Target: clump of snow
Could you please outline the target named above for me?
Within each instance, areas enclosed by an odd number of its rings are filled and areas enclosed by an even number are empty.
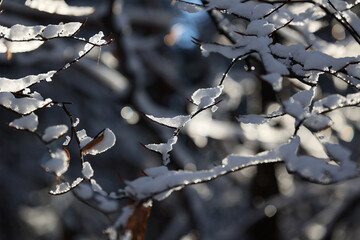
[[[358,77],[359,79],[360,75],[360,66],[357,64],[353,64],[349,65],[347,68],[346,66],[346,70],[348,73],[349,74],[355,77]]]
[[[82,173],[85,178],[89,179],[93,176],[94,172],[89,162],[88,163],[87,161],[83,163],[82,166]]]
[[[71,188],[74,188],[78,186],[84,179],[81,177],[79,177],[73,181],[71,185]]]
[[[198,12],[203,9],[200,6],[196,5],[183,2],[177,2],[176,5],[179,9],[190,13],[196,13]]]
[[[317,132],[325,129],[331,126],[332,125],[332,121],[329,117],[322,115],[313,114],[304,121],[304,125],[312,131]]]
[[[326,97],[315,102],[313,108],[313,112],[320,113],[321,113],[325,111],[331,110],[339,108],[346,106],[354,106],[359,104],[360,102],[360,93],[356,93],[352,94],[349,94],[345,97],[338,94],[336,94],[330,95]]]
[[[86,7],[70,6],[63,0],[26,0],[25,5],[31,8],[37,9],[37,10],[45,12],[59,14],[59,15],[78,16],[83,16],[88,15],[94,12],[95,9],[92,7]]]
[[[246,29],[244,33],[249,35],[266,36],[273,32],[275,30],[275,26],[272,24],[271,24],[264,19],[260,19],[262,20],[255,20],[250,22]]]
[[[109,240],[117,240],[118,238],[118,234],[117,230],[113,227],[109,227],[107,228],[102,232],[107,235]],[[123,237],[121,237],[124,239],[127,239]]]
[[[77,117],[75,121],[72,125],[72,127],[75,127],[73,128],[78,127],[76,126],[80,123],[80,119],[78,118]]]
[[[132,181],[126,183],[127,185],[124,190],[130,196],[132,196],[139,200],[151,197],[156,200],[162,200],[169,196],[174,191],[180,190],[186,185],[208,181],[232,171],[235,171],[250,166],[254,166],[258,164],[265,163],[278,162],[282,160],[278,157],[279,153],[278,151],[268,151],[256,155],[247,157],[235,155],[230,155],[222,161],[222,165],[213,168],[209,170],[205,170],[192,172],[183,170],[175,171],[169,171],[165,168],[153,169],[154,173],[152,176],[150,169],[150,175],[138,178]]]
[[[267,82],[272,85],[273,89],[278,92],[281,91],[282,87],[282,76],[278,73],[269,73],[271,74],[263,75],[260,77],[265,80]]]
[[[191,98],[194,104],[198,105],[197,110],[205,108],[215,103],[215,99],[221,95],[223,89],[223,85],[212,88],[202,88],[197,90],[192,94]]]
[[[166,165],[170,162],[170,157],[169,152],[171,152],[173,148],[173,145],[177,143],[178,138],[177,136],[173,136],[173,137],[169,139],[167,143],[153,144],[148,144],[144,146],[150,150],[161,153],[162,154],[163,164]]]
[[[350,159],[351,153],[351,151],[338,144],[325,143],[324,145],[326,149],[327,152],[334,158],[338,160],[346,159]]]
[[[46,162],[46,163],[42,165],[47,172],[52,172],[56,174],[56,176],[60,176],[68,170],[69,164],[69,156],[65,149],[59,149],[58,150],[52,153],[51,154],[51,159]]]
[[[68,131],[68,127],[66,125],[60,124],[62,125],[49,126],[51,127],[46,128],[43,136],[42,137],[43,141],[48,142],[53,141],[51,140],[57,139],[62,136]]]
[[[49,25],[45,27],[42,31],[41,36],[46,39],[49,39],[57,37],[70,36],[74,35],[79,30],[82,25],[82,23],[76,22],[69,22],[71,23],[67,23],[59,25]]]
[[[222,0],[209,0],[206,6],[206,10],[211,9],[217,8],[220,9],[226,9],[228,13],[234,14],[248,19],[250,20],[254,20],[262,18],[274,8],[274,6],[270,4],[264,3],[260,3],[251,1],[245,2],[236,1]]]
[[[55,190],[51,190],[50,193],[50,194],[57,195],[65,193],[69,191],[70,191],[71,188],[68,182],[63,182],[63,183],[56,185],[56,189]]]
[[[53,101],[52,100],[48,98],[44,100],[40,100],[35,98],[30,97],[16,98],[15,97],[12,93],[8,92],[0,92],[0,104],[4,107],[20,114],[25,115],[32,113],[32,112],[49,104]]]
[[[38,124],[38,117],[36,114],[32,113],[31,114],[24,116],[13,121],[9,123],[9,126],[19,129],[26,130],[28,130],[32,132],[36,131]]]
[[[290,115],[294,117],[299,120],[301,120],[305,118],[309,114],[308,111],[306,111],[300,103],[301,102],[296,101],[292,98],[291,98],[288,100],[283,102],[284,111],[288,113]]]
[[[91,185],[85,184],[81,184],[76,187],[78,188],[75,188],[75,193],[81,198],[85,200],[89,199],[93,197],[93,193],[94,193],[91,187],[89,186]]]
[[[287,168],[289,172],[295,172],[304,177],[312,181],[324,184],[328,184],[339,181],[345,179],[354,177],[359,175],[356,164],[348,159],[341,158],[340,167],[329,163],[331,159],[318,158],[310,156],[297,156],[296,153],[300,142],[300,138],[296,135],[290,142],[287,146],[285,146],[279,151],[280,155],[284,160]]]
[[[57,71],[49,71],[49,72],[41,74],[35,75],[29,75],[25,77],[17,79],[0,78],[0,92],[17,92],[22,90],[34,84],[52,77],[56,72]]]
[[[117,210],[118,209],[118,205],[117,201],[107,199],[107,198],[101,195],[96,195],[95,198],[96,201],[98,201],[98,206],[102,211],[107,212],[112,212]]]
[[[92,138],[88,136],[87,137],[86,130],[84,129],[77,131],[76,134],[80,142],[80,147],[82,148],[90,142],[91,142]]]
[[[233,154],[228,156],[222,161],[222,165],[213,168],[209,170],[205,170],[192,172],[180,170],[178,171],[170,171],[164,168],[155,168],[149,170],[149,175],[135,179],[136,180],[126,182],[125,192],[129,195],[139,200],[150,198],[157,200],[162,200],[171,194],[171,192],[181,189],[187,185],[211,180],[227,173],[251,166],[268,163],[272,163],[284,161],[289,172],[295,172],[312,181],[325,184],[356,176],[358,173],[356,166],[350,162],[346,160],[342,162],[340,167],[329,164],[330,159],[321,159],[308,156],[297,156],[297,152],[300,142],[300,138],[295,135],[289,142],[282,145],[278,148],[273,150],[267,151],[251,156],[242,156]]]
[[[158,166],[160,167],[156,167],[145,169],[144,171],[147,176],[154,177],[165,174],[166,173],[169,171],[167,167],[165,166]]]
[[[320,112],[324,110],[325,109],[332,109],[337,107],[345,103],[347,98],[338,94],[332,94],[334,95],[330,95],[315,102],[313,106],[313,111],[316,112]]]
[[[133,205],[128,205],[124,207],[123,206],[121,214],[118,216],[113,225],[104,230],[104,233],[107,234],[110,240],[117,240],[118,238],[118,231],[115,229],[121,228],[119,227],[125,228],[130,217],[133,214],[134,210],[135,210]],[[123,239],[131,239],[131,232],[129,231],[127,231],[130,235],[126,233],[125,233],[127,236],[120,238]],[[130,236],[129,238],[127,237]]]
[[[295,94],[286,101],[283,102],[284,110],[289,114],[299,120],[301,120],[309,115],[308,107],[313,99],[315,94],[315,88],[312,88],[308,90],[301,91]]]
[[[95,45],[101,45],[106,44],[106,41],[103,39],[104,35],[102,31],[100,31],[100,32],[94,35],[89,39],[89,43],[85,44],[84,49],[85,50],[81,52],[83,53],[88,51]],[[82,54],[79,53],[80,57]]]
[[[278,60],[273,57],[270,53],[261,53],[261,57],[263,62],[266,69],[269,73],[275,73],[287,75],[289,74],[289,72],[286,66]]]
[[[11,28],[2,27],[1,32],[4,33],[4,37],[9,38],[12,40],[17,41],[27,40],[36,38],[40,34],[44,27],[44,26],[39,25],[37,26],[26,26],[18,24],[14,24],[16,25],[11,26]]]
[[[87,144],[82,147],[82,153],[86,155],[87,154],[96,155],[106,151],[115,145],[116,139],[115,135],[110,129],[106,128],[106,129],[99,133],[97,137],[88,142]],[[81,141],[81,146],[84,142],[89,140],[89,139],[86,135],[86,131],[85,133],[85,137],[84,135]]]
[[[62,145],[64,146],[68,146],[72,138],[70,136],[66,136],[66,140],[64,141]]]
[[[95,179],[90,179],[91,186],[93,191],[98,193],[104,196],[107,196],[108,195],[96,181]]]
[[[185,116],[181,115],[170,118],[161,118],[155,117],[151,115],[146,114],[146,118],[147,117],[153,121],[171,128],[180,128],[184,126],[191,118],[190,114]]]
[[[265,123],[269,121],[269,118],[266,118],[262,116],[255,114],[247,114],[249,115],[244,115],[236,118],[238,122],[244,123],[247,124],[261,124]]]

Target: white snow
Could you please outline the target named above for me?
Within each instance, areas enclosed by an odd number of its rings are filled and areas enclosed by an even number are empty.
[[[68,128],[66,125],[62,124],[61,125],[57,125],[48,127],[46,128],[42,137],[43,141],[48,142],[53,141],[51,140],[57,139],[64,135],[68,130]]]
[[[247,52],[246,49],[242,48],[236,48],[232,46],[216,44],[208,43],[202,43],[200,48],[202,52],[203,56],[208,56],[210,52],[211,53],[219,53],[228,58],[231,59],[235,58],[244,54]]]
[[[87,161],[83,163],[82,166],[82,173],[85,178],[89,179],[93,176],[94,172],[92,168],[92,167],[89,162],[88,163]]]
[[[106,151],[115,145],[116,139],[115,135],[110,129],[106,128],[106,129],[99,133],[97,137],[89,142],[85,145],[82,148],[82,153],[85,154],[96,155]],[[81,141],[82,141],[81,144],[82,146],[84,142],[89,140],[89,137],[85,136],[84,137]],[[86,136],[86,131],[85,134]]]
[[[118,209],[118,205],[117,201],[107,199],[107,198],[101,195],[97,195],[96,194],[95,199],[98,203],[98,206],[102,211],[107,212],[113,212],[117,210]]]
[[[96,181],[95,179],[90,179],[91,186],[93,191],[98,193],[104,196],[107,196],[108,195]]]
[[[326,97],[315,102],[313,106],[313,111],[316,112],[320,112],[324,110],[336,108],[336,107],[340,106],[346,102],[346,97],[342,96],[338,94],[334,94]]]
[[[314,97],[315,93],[315,88],[311,88],[311,89],[298,92],[291,97],[294,101],[299,102],[302,107],[305,108],[309,106]]]
[[[63,149],[59,149],[52,153],[51,154],[51,159],[46,162],[46,163],[42,165],[47,172],[52,172],[56,174],[56,176],[60,176],[68,170],[69,164],[69,160],[70,160],[67,152]]]
[[[84,179],[81,177],[79,177],[73,181],[71,185],[71,188],[74,188],[78,186]]]
[[[100,32],[96,34],[91,37],[90,37],[89,41],[90,43],[85,44],[84,49],[84,51],[79,52],[79,56],[83,55],[84,54],[88,51],[95,45],[101,45],[106,44],[106,41],[103,39],[104,35],[102,31],[100,31]]]
[[[147,148],[153,151],[158,152],[162,154],[163,164],[166,165],[170,162],[170,157],[169,152],[171,152],[173,148],[173,145],[176,144],[178,138],[176,137],[178,136],[174,136],[168,140],[167,143],[153,144],[149,144],[145,145],[146,147]]]
[[[311,130],[317,132],[325,129],[331,126],[332,125],[332,121],[329,117],[322,115],[313,114],[304,121],[304,125]]]
[[[230,13],[253,20],[260,19],[274,8],[272,4],[253,2],[254,1],[243,2],[230,0],[209,0],[207,6],[206,4],[207,9],[219,8],[220,9],[225,9]]]
[[[82,184],[78,185],[75,189],[75,193],[81,198],[85,200],[89,199],[93,197],[93,193],[94,193],[91,187],[89,186],[91,185],[85,184]]]
[[[202,88],[197,90],[192,94],[191,98],[194,104],[198,105],[197,110],[205,108],[215,103],[215,99],[221,95],[223,89],[223,85],[212,88]]]
[[[8,28],[2,27],[1,32],[4,33],[4,37],[9,38],[15,41],[20,40],[20,41],[25,40],[33,39],[37,37],[39,35],[41,35],[41,32],[44,28],[45,27],[40,25],[36,26],[26,26],[18,24],[16,24]]]
[[[350,159],[351,153],[351,151],[338,144],[324,143],[326,150],[331,156],[337,160],[348,159]]]
[[[0,26],[0,31],[3,35],[4,38],[8,38],[14,41],[22,41],[33,40],[35,39],[39,41],[34,41],[22,43],[22,44],[26,45],[27,44],[31,45],[31,42],[34,42],[41,45],[44,40],[57,37],[69,37],[73,35],[78,31],[81,26],[81,23],[75,22],[68,23],[56,25],[41,26],[43,25],[31,26],[26,26],[18,24],[14,25],[10,28],[5,28],[7,27]],[[21,42],[15,42],[14,44],[19,44],[21,45]],[[12,43],[5,41],[5,43],[12,44]],[[22,52],[18,50],[17,52]],[[11,51],[14,52],[16,51]]]
[[[252,156],[230,155],[222,160],[222,165],[213,168],[209,170],[205,170],[192,172],[182,170],[174,171],[169,171],[164,168],[160,168],[150,169],[148,176],[141,177],[134,180],[126,182],[125,192],[129,195],[134,197],[139,200],[151,197],[158,200],[162,200],[171,194],[172,191],[176,191],[181,189],[187,185],[207,181],[218,177],[227,173],[251,166],[254,166],[265,163],[271,163],[284,161],[288,170],[299,174],[313,181],[326,184],[348,178],[358,175],[358,171],[355,164],[344,159],[340,167],[329,164],[330,159],[321,159],[308,156],[297,156],[297,152],[300,142],[300,138],[296,135],[288,142],[273,150],[263,152]],[[153,170],[154,174],[150,174]]]
[[[353,64],[349,65],[347,68],[346,66],[346,70],[348,73],[349,74],[355,77],[358,77],[359,79],[360,75],[360,66],[357,64]]]
[[[69,136],[64,137],[67,139],[64,141],[62,145],[64,146],[68,146],[71,140],[71,137]]]
[[[80,142],[80,147],[82,148],[90,142],[92,141],[92,138],[88,136],[87,137],[86,130],[84,129],[77,131],[76,134]]]
[[[165,166],[159,166],[157,167],[149,168],[144,170],[144,171],[147,176],[154,177],[165,174],[166,173],[169,171],[167,167]]]
[[[153,121],[171,128],[180,128],[184,126],[191,118],[191,116],[189,115],[183,116],[185,115],[181,115],[170,118],[163,117],[161,118],[146,114],[146,118],[147,117]]]
[[[44,100],[41,100],[33,98],[27,97],[19,98],[15,98],[14,95],[8,92],[0,92],[0,105],[11,110],[23,115],[25,115],[29,114],[37,109],[41,108],[47,105],[52,102],[52,100],[48,98]]]
[[[295,101],[292,97],[288,100],[283,102],[284,111],[290,115],[294,117],[299,120],[301,120],[305,118],[309,114],[307,110],[301,105],[299,101]]]
[[[267,82],[272,85],[273,89],[278,92],[281,91],[282,87],[282,80],[283,80],[282,76],[278,73],[272,73],[265,75],[261,75],[261,78],[265,80]]]
[[[28,130],[32,132],[36,131],[38,124],[38,117],[36,114],[32,113],[31,114],[24,116],[13,121],[9,123],[9,126],[19,129],[26,130]]]
[[[45,39],[49,39],[58,37],[71,36],[75,34],[79,30],[82,25],[82,23],[76,22],[69,22],[71,23],[67,23],[58,25],[49,25],[45,27],[42,31],[41,36],[45,38]]]
[[[245,157],[237,155],[230,155],[222,161],[222,165],[213,168],[209,170],[198,171],[194,172],[185,171],[181,170],[177,171],[166,171],[166,169],[155,169],[155,174],[152,176],[141,177],[130,182],[126,182],[127,185],[124,190],[131,196],[135,196],[138,200],[143,199],[153,195],[155,200],[162,200],[171,194],[172,191],[176,191],[181,189],[185,186],[191,184],[210,180],[217,177],[225,174],[229,172],[238,170],[238,169],[263,163],[277,162],[281,161],[277,151],[269,151],[250,157]]]
[[[350,160],[342,158],[341,160],[340,167],[329,163],[331,159],[317,158],[310,156],[297,156],[296,153],[300,142],[300,138],[296,135],[291,141],[289,145],[284,147],[279,151],[280,155],[284,160],[287,168],[289,172],[295,172],[308,179],[317,182],[327,184],[349,178],[354,177],[359,175],[356,164]]]
[[[353,94],[349,94],[345,97],[338,94],[336,94],[330,95],[326,97],[315,102],[313,108],[313,112],[317,113],[321,113],[325,111],[331,110],[343,107],[347,105],[351,105],[352,106],[356,105],[360,103],[360,93],[355,93]]]
[[[349,22],[353,28],[354,28],[358,35],[360,34],[360,28],[359,23],[360,25],[360,20],[358,16],[353,12],[350,10],[346,11],[345,10],[344,14],[349,20]]]
[[[122,212],[120,216],[117,219],[114,224],[115,227],[117,228],[121,226],[125,227],[127,222],[129,218],[133,213],[134,212],[134,208],[133,205],[129,205],[122,208]]]
[[[190,4],[183,2],[177,2],[176,5],[179,9],[190,13],[195,13],[200,11],[201,9],[202,11],[202,7],[201,7],[197,5]]]
[[[92,7],[84,7],[70,6],[63,0],[26,0],[25,5],[31,8],[50,13],[53,13],[61,15],[78,16],[83,16],[88,15],[93,13],[95,9]]]
[[[244,123],[247,124],[261,124],[265,123],[269,121],[269,118],[266,118],[262,116],[255,114],[247,114],[249,115],[244,115],[236,118],[238,122]]]
[[[29,75],[25,77],[17,79],[0,78],[0,92],[17,92],[29,87],[30,86],[34,84],[52,77],[56,72],[57,71],[49,71],[49,72],[41,74],[35,75]]]
[[[271,24],[264,19],[260,19],[262,20],[255,20],[250,22],[246,29],[244,33],[249,35],[266,36],[273,32],[275,30],[275,26],[272,24]]]
[[[272,73],[282,74],[287,75],[289,74],[289,72],[286,66],[282,63],[276,59],[269,53],[261,53],[261,57],[264,65],[267,72]]]
[[[77,117],[75,121],[72,125],[72,127],[75,127],[73,128],[78,127],[76,126],[80,123],[80,119],[78,118]]]
[[[50,193],[51,194],[56,195],[64,193],[70,191],[71,188],[68,182],[63,182],[63,183],[56,185],[56,189],[55,190],[51,190]]]

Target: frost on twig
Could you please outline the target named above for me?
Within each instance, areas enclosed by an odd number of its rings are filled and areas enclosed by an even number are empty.
[[[125,192],[134,199],[141,200],[149,198],[157,200],[162,200],[170,195],[173,191],[182,189],[185,186],[209,181],[224,175],[247,167],[278,162],[284,162],[287,168],[290,172],[294,172],[298,174],[302,177],[310,181],[323,184],[328,184],[355,177],[359,175],[356,164],[348,158],[338,159],[338,165],[332,165],[330,159],[322,159],[309,156],[297,156],[297,152],[300,142],[300,138],[296,136],[287,143],[274,150],[263,152],[256,155],[247,157],[233,154],[222,160],[222,165],[213,168],[209,170],[196,171],[194,172],[180,170],[176,171],[171,171],[164,167],[158,167],[145,170],[145,174],[149,175],[126,183]]]

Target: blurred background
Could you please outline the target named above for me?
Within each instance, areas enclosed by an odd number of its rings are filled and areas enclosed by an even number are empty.
[[[93,51],[83,59],[55,76],[52,82],[43,82],[31,88],[54,100],[74,103],[68,107],[73,116],[81,119],[77,129],[86,129],[88,136],[94,136],[104,128],[110,128],[117,137],[116,146],[101,155],[87,157],[95,171],[94,177],[108,193],[124,186],[124,180],[132,180],[142,175],[141,170],[162,164],[161,155],[145,150],[140,144],[165,142],[174,132],[143,117],[142,112],[163,118],[191,112],[192,106],[187,100],[196,89],[216,86],[231,61],[215,53],[205,58],[191,37],[210,42],[231,43],[228,39],[219,34],[207,12],[189,13],[181,10],[169,0],[67,0],[68,4],[75,7],[72,16],[42,12],[25,6],[24,1],[4,0],[1,6],[0,24],[9,27],[15,24],[32,25],[44,25],[75,21],[86,23],[77,36],[88,38],[102,30],[107,39],[114,38],[112,44]],[[248,168],[225,176],[208,183],[191,186],[173,194],[162,202],[155,202],[146,229],[146,239],[172,240],[265,239],[311,239],[360,239],[360,197],[359,178],[330,186],[312,184],[287,173],[282,163]],[[55,186],[55,178],[41,169],[40,165],[49,158],[46,146],[34,135],[9,128],[7,124],[19,116],[7,110],[0,108],[0,239],[75,239],[106,239],[102,232],[118,214],[105,216],[78,200],[70,193],[54,197],[47,193]],[[290,117],[282,117],[262,125],[239,124],[233,115],[270,113],[279,107],[270,85],[259,80],[256,76],[264,71],[261,65],[254,57],[236,64],[226,81],[218,112],[204,111],[189,123],[179,136],[179,140],[171,155],[170,169],[198,170],[211,168],[231,153],[248,155],[274,148],[287,141],[294,131],[294,120]],[[9,58],[0,54],[0,77],[18,78],[60,68],[73,59],[83,47],[83,43],[70,39],[56,39],[45,43],[36,51],[14,54]],[[335,139],[351,151],[353,160],[359,160],[359,110],[355,107],[330,113],[335,125],[321,134]],[[339,24],[325,17],[324,27],[315,34],[330,42],[349,41],[349,37]],[[40,133],[50,124],[69,124],[67,117],[59,107],[38,110]],[[324,158],[323,149],[311,132],[301,128],[299,134],[304,142],[301,152]],[[337,92],[343,94],[350,92],[347,86],[325,75],[319,84],[323,95]],[[76,179],[82,167],[75,146],[71,146],[71,166],[66,176],[70,179]],[[285,98],[301,87],[287,84],[283,93]],[[235,18],[229,20],[242,31],[247,23]],[[79,6],[92,7],[95,12],[84,15]],[[65,137],[53,143],[60,147]],[[285,35],[279,35],[278,41],[286,41]]]

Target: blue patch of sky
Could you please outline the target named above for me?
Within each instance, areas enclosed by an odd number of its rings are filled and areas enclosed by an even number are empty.
[[[172,29],[177,36],[177,43],[173,46],[186,49],[190,49],[196,46],[192,41],[191,43],[192,37],[199,38],[200,36],[200,29],[201,25],[200,23],[204,21],[207,17],[206,11],[202,10],[196,13],[190,13],[179,9],[179,14],[174,20],[172,24]],[[194,0],[192,1],[187,1],[189,2],[202,5],[201,1]]]

